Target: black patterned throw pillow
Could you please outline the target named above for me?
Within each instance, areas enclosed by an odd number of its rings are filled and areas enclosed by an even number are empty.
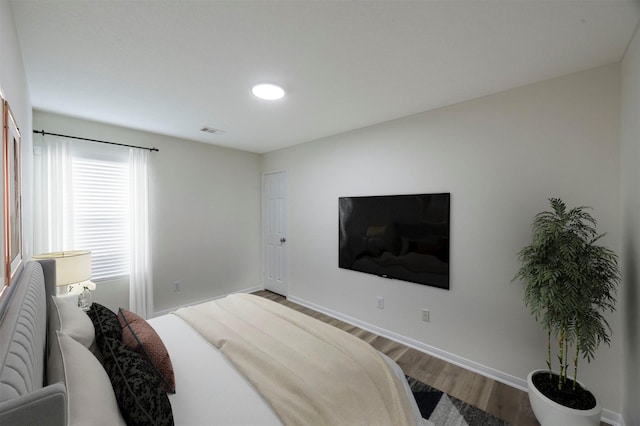
[[[95,330],[96,342],[100,350],[103,352],[104,338],[109,338],[121,340],[122,333],[120,324],[115,313],[108,308],[97,303],[93,303],[87,314],[91,319],[94,325]]]
[[[105,350],[103,350],[103,365],[110,379],[122,415],[128,425],[143,425],[170,426],[174,424],[173,415],[170,403],[162,382],[154,368],[147,359],[137,352],[129,348],[118,339],[105,338]]]

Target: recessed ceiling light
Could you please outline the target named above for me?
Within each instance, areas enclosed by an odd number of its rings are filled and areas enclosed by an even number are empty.
[[[267,83],[255,85],[252,89],[252,93],[257,97],[261,99],[268,100],[278,100],[284,97],[285,93],[284,89],[279,86],[272,84],[265,84]]]

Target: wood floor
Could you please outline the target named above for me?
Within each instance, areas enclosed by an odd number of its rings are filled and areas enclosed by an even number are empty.
[[[529,403],[527,393],[472,372],[398,343],[374,334],[334,318],[294,303],[279,295],[268,291],[259,291],[255,294],[277,302],[344,330],[368,342],[375,348],[396,361],[406,374],[478,408],[490,413],[514,425],[520,426],[539,425],[532,412]]]

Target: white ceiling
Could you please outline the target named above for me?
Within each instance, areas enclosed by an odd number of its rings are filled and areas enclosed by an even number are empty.
[[[565,0],[319,1],[92,1],[12,0],[33,108],[187,139],[261,153],[436,108],[561,75],[620,61],[640,19],[640,4],[633,0]],[[279,101],[260,101],[251,95],[251,85],[261,82],[275,82],[286,88],[287,96]],[[224,130],[226,134],[216,135],[200,132],[202,125]]]

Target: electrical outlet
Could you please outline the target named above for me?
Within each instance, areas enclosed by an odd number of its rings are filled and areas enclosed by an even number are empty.
[[[380,309],[384,309],[384,298],[379,296],[377,298],[377,308]]]
[[[430,320],[430,311],[426,309],[422,309],[422,321],[427,322],[431,321]]]
[[[173,290],[174,292],[178,292],[181,291],[182,287],[182,286],[181,282],[177,281],[176,280],[173,284]]]

